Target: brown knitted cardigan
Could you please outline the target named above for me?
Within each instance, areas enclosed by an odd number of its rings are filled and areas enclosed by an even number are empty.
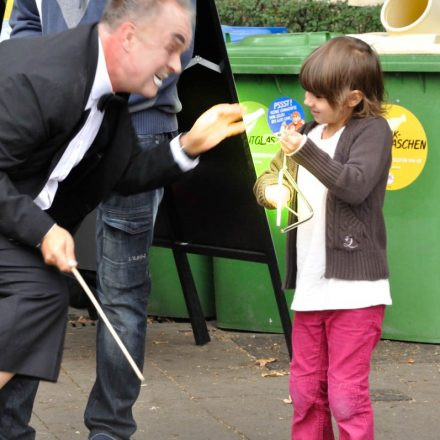
[[[349,280],[375,280],[388,278],[389,274],[386,253],[386,229],[382,210],[391,159],[392,134],[386,120],[381,117],[370,117],[361,119],[351,119],[347,124],[339,140],[333,158],[319,148],[309,138],[301,149],[292,156],[287,158],[287,167],[293,176],[297,175],[298,164],[305,168],[319,179],[328,189],[326,204],[326,264],[325,277]],[[266,186],[277,184],[278,172],[282,165],[282,155],[280,151],[271,162],[270,169],[262,174],[255,183],[254,190],[258,203],[265,207],[270,208],[264,196]],[[288,233],[287,246],[287,273],[285,283],[285,288],[294,288],[296,279],[296,229]],[[304,125],[300,131],[306,135],[316,125],[314,121]],[[296,203],[296,194],[286,180],[285,183],[293,195],[291,202],[293,207]]]

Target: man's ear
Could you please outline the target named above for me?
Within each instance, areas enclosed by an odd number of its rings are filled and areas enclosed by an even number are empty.
[[[131,52],[136,40],[136,25],[129,21],[127,21],[120,24],[117,31],[122,47],[125,52]]]
[[[349,92],[349,93],[347,101],[349,107],[353,108],[357,106],[362,100],[364,96],[362,92],[358,90],[353,90]]]

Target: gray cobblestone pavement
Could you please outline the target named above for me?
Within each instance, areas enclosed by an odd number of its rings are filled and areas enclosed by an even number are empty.
[[[290,440],[290,422],[292,407],[287,403],[288,361],[283,335],[278,335],[223,331],[216,328],[214,323],[208,323],[212,342],[202,347],[195,345],[190,325],[185,322],[149,322],[145,374],[146,380],[135,408],[138,430],[132,440],[160,440]],[[440,438],[440,345],[435,345],[382,341],[374,355],[371,378],[372,395],[376,414],[376,440],[436,440]],[[37,429],[37,440],[74,440],[87,438],[87,431],[83,424],[83,410],[94,379],[95,326],[88,322],[82,324],[75,319],[68,327],[61,374],[57,384],[41,383],[31,424]]]

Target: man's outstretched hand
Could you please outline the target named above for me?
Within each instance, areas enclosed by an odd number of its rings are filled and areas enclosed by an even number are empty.
[[[181,136],[180,141],[182,147],[186,153],[192,156],[196,156],[214,147],[226,138],[241,133],[245,131],[245,126],[242,118],[243,114],[243,110],[240,104],[219,104],[212,107],[202,114],[196,121],[190,131]]]

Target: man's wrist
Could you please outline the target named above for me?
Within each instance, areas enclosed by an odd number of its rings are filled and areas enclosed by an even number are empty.
[[[41,239],[39,243],[35,246],[38,248],[40,248],[42,243],[47,235],[51,232],[54,227],[57,226],[57,223],[54,223],[44,235]]]
[[[190,157],[182,148],[182,144],[185,145],[185,143],[180,143],[180,139],[182,135],[178,135],[178,136],[172,139],[170,143],[170,148],[174,159],[182,171],[186,172],[194,168],[199,162],[199,157]]]
[[[181,135],[179,138],[179,142],[181,151],[189,158],[193,160],[197,158],[200,155],[196,154],[192,154],[189,152],[188,151],[186,147],[187,143],[187,133],[185,132],[181,134]]]

